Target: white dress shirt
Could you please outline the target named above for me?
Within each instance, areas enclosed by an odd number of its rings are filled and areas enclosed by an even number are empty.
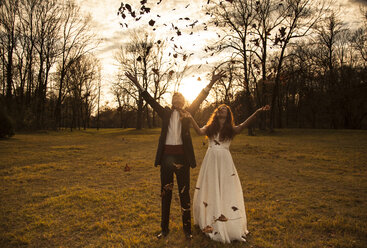
[[[180,115],[178,111],[174,109],[171,115],[169,124],[168,129],[166,140],[166,145],[181,145],[183,144],[181,134],[181,129],[182,127],[180,119]]]

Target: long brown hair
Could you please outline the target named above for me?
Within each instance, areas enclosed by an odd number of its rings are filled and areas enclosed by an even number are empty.
[[[216,108],[208,121],[206,125],[207,127],[206,134],[209,138],[213,138],[218,132],[220,141],[229,140],[233,139],[234,135],[235,135],[234,128],[234,121],[233,114],[229,106],[225,104],[222,104]],[[222,129],[220,129],[219,119],[217,113],[220,107],[226,107],[227,109],[227,114],[226,119],[223,125]]]

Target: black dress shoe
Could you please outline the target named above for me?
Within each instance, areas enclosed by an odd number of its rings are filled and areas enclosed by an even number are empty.
[[[163,238],[167,236],[169,232],[163,232],[163,231],[159,233],[156,237],[159,239]]]

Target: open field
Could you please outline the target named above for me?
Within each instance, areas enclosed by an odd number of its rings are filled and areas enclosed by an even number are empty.
[[[190,242],[186,241],[182,232],[181,215],[176,184],[173,195],[170,227],[171,233],[165,240],[157,240],[154,235],[160,230],[160,189],[159,168],[154,168],[153,163],[160,129],[138,131],[134,130],[111,129],[98,131],[94,130],[70,132],[49,132],[33,134],[18,134],[10,139],[0,140],[0,176],[1,184],[0,223],[0,247],[286,247],[367,247],[367,131],[343,130],[278,130],[272,134],[258,132],[256,137],[248,137],[245,132],[234,139],[231,146],[231,152],[242,183],[250,234],[247,243],[236,242],[230,245],[223,245],[210,240],[196,228],[192,228],[194,239]],[[205,139],[192,134],[199,167],[191,170],[191,197],[194,191],[196,179],[206,150]],[[123,171],[126,164],[130,167],[130,171]]]

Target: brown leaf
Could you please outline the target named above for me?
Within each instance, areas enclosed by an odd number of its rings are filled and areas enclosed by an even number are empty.
[[[174,72],[172,69],[170,72],[169,70],[169,76],[172,76]]]
[[[201,78],[199,77],[196,79],[199,81],[201,81]]]
[[[180,192],[182,195],[185,190],[186,186],[184,186]]]
[[[207,226],[203,229],[201,230],[205,233],[212,233],[214,229],[214,228],[208,225],[209,226]]]
[[[234,173],[230,176],[235,176],[235,173]]]
[[[237,211],[239,209],[237,207],[233,206],[232,207],[233,211]]]
[[[183,60],[184,62],[187,58],[187,55],[183,55]]]
[[[149,22],[149,25],[152,26],[156,23],[155,22],[152,18]]]
[[[142,59],[140,55],[137,59],[137,60],[139,63]]]
[[[124,171],[127,172],[131,170],[132,169],[128,166],[127,162],[124,168]]]
[[[173,163],[174,166],[178,169],[182,168],[184,165],[183,164],[179,164]]]
[[[177,58],[178,55],[177,54],[173,54],[173,57],[176,58]]]
[[[195,189],[200,190],[200,188],[199,187],[195,187]]]
[[[204,202],[203,203],[206,208],[208,205],[208,203]]]
[[[218,219],[215,220],[218,221],[225,222],[229,220],[222,214],[221,215]]]
[[[165,190],[172,190],[173,188],[173,183],[169,183],[171,184],[167,184],[163,187],[164,189]]]
[[[157,75],[159,75],[159,70],[154,68],[151,70]]]

